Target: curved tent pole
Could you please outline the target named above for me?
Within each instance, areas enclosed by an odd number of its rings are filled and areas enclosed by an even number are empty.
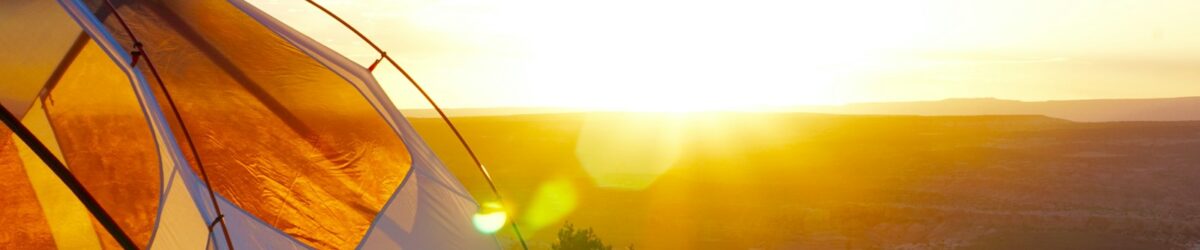
[[[70,190],[89,211],[93,216],[109,233],[120,246],[125,249],[138,249],[134,242],[119,226],[115,221],[101,206],[98,202],[60,160],[26,127],[7,108],[0,104],[0,120],[30,148],[54,173]]]
[[[305,0],[312,5],[336,20],[363,40],[381,55],[381,59],[385,59],[407,79],[423,96],[431,105],[454,134],[482,174],[485,178],[490,188],[497,200],[504,204],[503,199],[490,174],[478,158],[470,146],[456,127],[436,102],[432,98],[415,80],[410,74],[394,61],[390,56],[371,40],[358,30],[347,22],[321,5],[312,0]],[[510,218],[511,226],[522,246],[522,248],[528,250],[526,243],[515,221]],[[377,60],[369,67],[373,70],[381,60]]]
[[[132,30],[117,10],[117,7],[113,4],[111,0],[104,0],[104,2],[133,42],[132,63],[136,64],[139,58],[143,58],[162,91],[164,97],[171,108],[176,119],[179,123],[180,129],[183,134],[195,160],[201,176],[206,187],[215,212],[217,216],[212,223],[214,224],[219,222],[228,249],[233,250],[234,248],[225,220],[222,219],[224,216],[217,201],[214,191],[203,163],[184,121],[169,92],[143,45],[134,34]],[[209,226],[209,233],[211,236],[212,226]]]

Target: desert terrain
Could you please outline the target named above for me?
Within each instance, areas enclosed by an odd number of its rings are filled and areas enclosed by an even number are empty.
[[[608,112],[453,117],[495,179],[533,249],[546,249],[554,240],[556,231],[565,221],[594,229],[600,238],[619,249],[632,245],[635,249],[923,249],[962,248],[973,249],[1192,248],[1200,244],[1200,167],[1200,122],[1077,122],[1037,115],[974,116],[886,116],[791,113],[620,113]],[[409,118],[481,203],[492,199],[481,176],[437,118]],[[516,246],[508,229],[500,233],[503,244]],[[615,173],[592,169],[625,169]]]

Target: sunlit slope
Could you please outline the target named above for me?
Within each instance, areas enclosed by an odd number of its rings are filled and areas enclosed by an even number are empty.
[[[491,171],[534,245],[548,246],[564,220],[595,228],[600,237],[620,247],[633,243],[637,249],[764,249],[871,247],[887,246],[1013,248],[1177,247],[1200,241],[1200,220],[1191,215],[1199,213],[1200,179],[1200,122],[1116,123],[1078,123],[1038,116],[922,117],[786,114],[693,114],[689,115],[592,113],[485,117],[459,117],[454,119]],[[678,160],[645,187],[602,186],[582,162],[578,148],[582,132],[598,120],[608,125],[616,121],[641,124],[681,121]],[[480,201],[489,199],[487,188],[452,137],[448,137],[438,119],[414,119],[416,125]],[[622,133],[654,138],[644,129],[626,126],[606,131],[619,139]],[[647,141],[627,141],[630,148],[645,148]]]

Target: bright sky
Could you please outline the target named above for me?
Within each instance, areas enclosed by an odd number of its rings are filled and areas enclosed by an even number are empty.
[[[381,44],[446,107],[564,107],[642,110],[676,110],[751,109],[812,104],[984,97],[1025,100],[1168,97],[1200,94],[1200,0],[1058,0],[766,1],[624,0],[598,1],[506,0],[318,0]],[[365,65],[378,56],[349,32],[301,0],[251,0],[255,5]],[[398,74],[380,68],[380,80],[404,107],[420,107],[420,100]]]

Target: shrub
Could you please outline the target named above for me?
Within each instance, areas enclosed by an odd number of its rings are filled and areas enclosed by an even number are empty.
[[[567,222],[558,233],[558,242],[554,243],[551,247],[552,250],[612,250],[612,247],[603,243],[599,238],[597,238],[591,228],[576,230],[571,222]]]

